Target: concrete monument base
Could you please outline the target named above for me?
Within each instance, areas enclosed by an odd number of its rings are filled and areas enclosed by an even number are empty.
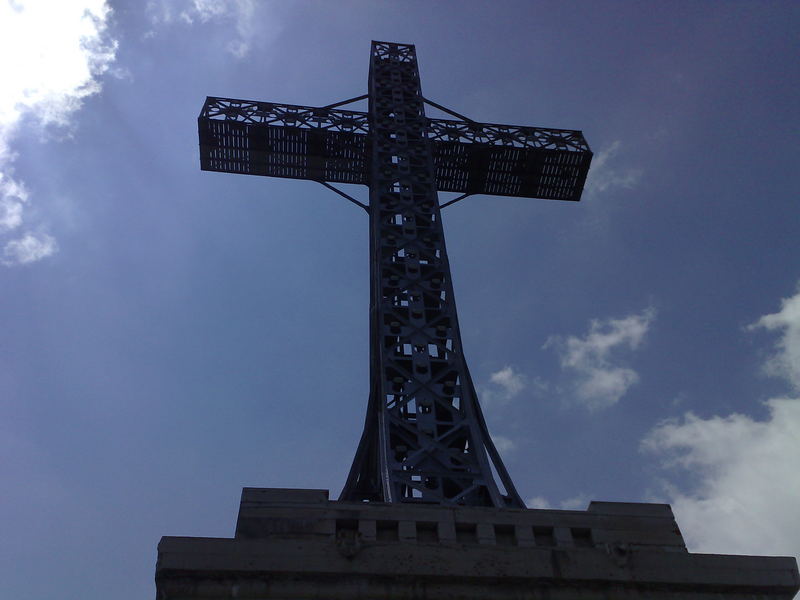
[[[159,545],[156,578],[158,600],[220,599],[411,600],[554,600],[665,599],[741,600],[792,599],[800,586],[795,558],[689,554],[669,505],[601,502],[592,502],[587,511],[479,508],[416,504],[351,503],[328,500],[328,491],[244,488],[234,539],[163,537]]]

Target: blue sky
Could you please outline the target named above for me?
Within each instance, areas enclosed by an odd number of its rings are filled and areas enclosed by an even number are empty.
[[[28,2],[0,3],[0,283],[0,593],[23,600],[152,597],[156,545],[161,535],[232,537],[241,486],[341,489],[360,435],[368,390],[368,243],[366,214],[316,183],[200,172],[195,121],[206,94],[320,106],[365,93],[370,39],[416,43],[425,96],[478,121],[582,129],[596,155],[582,203],[472,196],[443,212],[465,350],[493,434],[520,492],[532,507],[585,508],[591,499],[671,502],[692,552],[800,555],[800,218],[796,179],[800,86],[796,46],[800,9],[791,2],[268,2],[264,1]]]

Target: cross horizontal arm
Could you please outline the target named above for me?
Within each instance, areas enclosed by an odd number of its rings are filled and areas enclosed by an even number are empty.
[[[344,183],[369,184],[370,128],[367,113],[334,109],[208,97],[198,120],[201,168],[205,170]],[[441,119],[428,119],[424,135],[431,141],[434,160],[436,187],[439,191],[579,201],[593,154],[580,131],[494,124]]]
[[[368,184],[367,147],[368,119],[366,113],[333,109],[208,97],[198,120],[201,166],[204,170],[343,183]]]

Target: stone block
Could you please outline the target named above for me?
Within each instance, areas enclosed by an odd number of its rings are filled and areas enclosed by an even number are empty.
[[[587,511],[473,508],[329,501],[325,490],[263,490],[245,488],[234,539],[167,537],[161,539],[156,575],[158,600],[231,599],[274,600],[486,600],[662,600],[790,600],[800,587],[795,558],[688,554],[669,505],[592,502]]]

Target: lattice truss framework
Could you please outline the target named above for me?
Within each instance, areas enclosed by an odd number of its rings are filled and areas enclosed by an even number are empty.
[[[202,169],[206,170],[345,183],[368,184],[371,172],[368,160],[372,154],[369,115],[362,112],[212,97],[208,97],[199,118],[199,127]],[[436,190],[472,194],[479,193],[579,201],[592,155],[581,131],[492,124],[424,117],[423,137],[432,141]]]
[[[370,206],[372,267],[372,395],[363,437],[342,497],[353,500],[414,501],[492,506],[504,506],[520,502],[485,426],[463,355],[437,194],[433,164],[414,48],[390,44],[374,44],[372,53],[369,96],[372,127]],[[499,492],[491,471],[490,457],[510,495]],[[371,457],[380,456],[376,470]]]
[[[456,505],[524,507],[489,435],[464,358],[436,190],[572,200],[579,201],[592,155],[580,131],[498,125],[426,117],[414,45],[373,42],[369,78],[369,113],[208,97],[198,120],[202,168],[207,170],[369,185],[371,295],[370,310],[370,395],[364,431],[340,499],[353,501],[420,502]]]

